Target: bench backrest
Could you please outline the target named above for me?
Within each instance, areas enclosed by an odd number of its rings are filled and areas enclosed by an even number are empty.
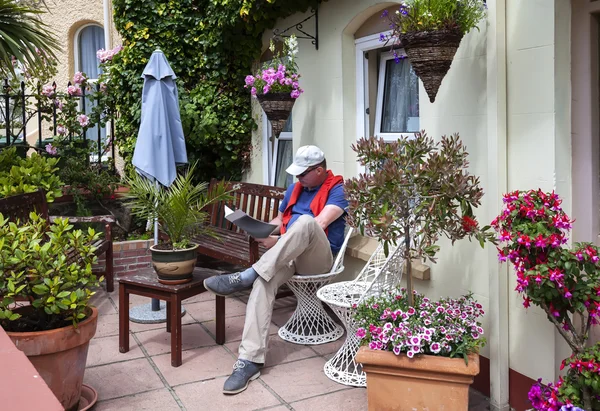
[[[279,206],[284,197],[285,192],[284,188],[241,182],[232,181],[225,184],[228,191],[232,190],[231,195],[235,198],[231,201],[227,201],[227,205],[234,210],[241,209],[249,215],[261,221],[268,222],[277,216],[278,212]],[[225,202],[222,201],[211,206],[210,211],[210,225],[238,232],[241,230],[224,218],[224,208]],[[209,186],[209,192],[221,180],[211,179]]]
[[[36,211],[42,218],[48,220],[49,219],[47,200],[44,192],[41,188],[36,191],[31,193],[20,194],[0,199],[0,213],[2,213],[4,217],[14,221],[18,220],[23,221],[28,221],[30,212]]]

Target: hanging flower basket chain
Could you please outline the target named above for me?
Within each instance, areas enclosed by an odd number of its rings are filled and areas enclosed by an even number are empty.
[[[449,70],[454,57],[462,39],[463,35],[459,30],[439,30],[428,32],[412,32],[404,33],[400,39],[400,43],[409,59],[413,69],[422,82],[431,102],[434,102],[438,91],[443,79]]]

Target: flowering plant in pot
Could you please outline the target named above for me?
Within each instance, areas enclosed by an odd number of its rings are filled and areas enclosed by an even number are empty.
[[[492,223],[502,244],[498,249],[499,261],[510,261],[517,275],[516,291],[523,295],[523,304],[526,308],[533,304],[541,308],[572,350],[572,356],[562,362],[561,369],[566,368],[567,372],[556,384],[544,385],[539,381],[531,389],[529,397],[535,409],[552,411],[575,406],[590,410],[600,409],[600,343],[588,348],[587,341],[591,327],[600,323],[600,249],[591,243],[576,243],[570,248],[565,246],[573,222],[561,207],[562,200],[555,192],[547,193],[539,189],[513,192],[504,195],[504,207],[501,213]]]
[[[481,327],[476,321],[483,313],[480,305],[469,296],[457,300],[447,299],[432,301],[414,292],[411,264],[413,259],[422,259],[434,262],[440,247],[436,244],[442,234],[453,242],[463,238],[475,239],[483,246],[486,241],[495,241],[488,226],[481,228],[472,212],[480,203],[483,193],[478,178],[468,173],[468,154],[458,135],[444,136],[437,143],[423,132],[412,138],[404,137],[392,143],[379,139],[361,139],[353,148],[366,172],[346,181],[345,190],[349,203],[349,223],[361,231],[379,239],[387,251],[392,244],[401,244],[407,274],[407,290],[395,291],[367,300],[357,307],[356,321],[363,326],[358,331],[363,344],[355,358],[367,373],[367,386],[370,409],[389,409],[391,405],[384,403],[390,396],[376,390],[401,393],[392,397],[393,401],[405,401],[406,408],[414,407],[435,409],[450,396],[456,397],[452,404],[460,409],[468,403],[468,386],[479,371],[477,351],[484,343]],[[432,378],[412,378],[423,371],[436,376]],[[459,356],[463,358],[442,358]]]
[[[273,135],[278,137],[284,126],[292,110],[295,101],[303,91],[298,84],[300,76],[295,58],[298,51],[297,38],[293,35],[284,40],[284,56],[279,52],[275,53],[275,44],[271,39],[269,49],[274,55],[273,59],[263,65],[255,75],[248,75],[245,79],[245,88],[250,88],[251,95],[256,97],[259,101],[273,127]]]
[[[439,87],[452,62],[454,56],[464,35],[472,30],[486,15],[487,6],[484,0],[405,0],[398,9],[391,13],[386,9],[382,16],[389,19],[392,32],[389,38],[382,34],[382,41],[391,40],[393,47],[399,46],[404,49],[417,76],[422,80],[431,102],[434,102]]]
[[[212,191],[207,190],[208,184],[204,182],[197,183],[193,182],[194,164],[182,174],[178,175],[171,187],[160,187],[153,182],[137,174],[127,179],[126,183],[129,187],[129,191],[122,194],[126,205],[131,208],[133,214],[151,221],[157,219],[161,230],[166,234],[165,240],[151,247],[153,265],[160,282],[167,284],[173,284],[187,282],[191,280],[197,257],[198,244],[194,243],[194,238],[203,234],[215,235],[205,223],[209,215],[206,208],[211,205],[231,198],[224,182],[218,183]]]
[[[58,219],[51,224],[32,212],[29,221],[10,221],[0,213],[0,324],[18,348],[25,353],[66,410],[76,409],[80,397],[89,341],[95,335],[98,311],[90,305],[90,299],[100,282],[92,271],[92,265],[96,260],[93,244],[100,236],[91,228],[86,232],[76,229],[65,219]]]

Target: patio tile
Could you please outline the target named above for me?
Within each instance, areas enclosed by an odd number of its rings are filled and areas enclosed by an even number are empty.
[[[340,385],[327,378],[322,370],[325,362],[322,358],[316,357],[288,363],[264,369],[261,375],[262,380],[282,398],[287,402],[297,401],[318,395],[332,392],[340,389]]]
[[[276,405],[281,402],[274,396],[257,380],[251,383],[248,388],[241,395],[223,395],[222,388],[226,378],[222,377],[211,380],[184,385],[175,388],[175,392],[181,400],[184,406],[189,410],[202,409],[197,405],[210,401],[210,407],[205,408],[214,411],[221,411],[234,410],[238,411],[253,410]]]
[[[111,411],[134,410],[142,410],[153,411],[157,410],[164,411],[179,411],[180,407],[179,406],[169,391],[165,388],[162,389],[151,391],[134,395],[106,401],[99,401],[92,410],[97,411]]]
[[[90,305],[94,306],[98,309],[99,315],[112,314],[118,314],[114,304],[105,291],[98,291],[90,298]]]
[[[170,354],[159,355],[152,358],[159,370],[170,385],[177,385],[230,375],[235,359],[222,346],[214,346],[183,351],[182,356],[182,365],[178,367],[172,367]]]
[[[137,333],[135,334],[150,356],[171,352],[171,334],[164,329],[152,330]],[[197,323],[182,326],[182,349],[185,350],[205,346],[215,345],[215,340]]]
[[[226,318],[226,328],[225,332],[226,336],[226,342],[240,341],[242,337],[245,319],[245,316],[236,317]],[[207,321],[202,324],[214,335],[216,335],[216,325],[215,321]],[[271,323],[269,332],[271,335],[278,333],[278,327]]]
[[[331,358],[331,354],[335,354],[344,343],[346,338],[345,334],[337,340],[329,343],[316,345],[311,345],[311,348],[315,351],[320,355],[325,356],[329,355]]]
[[[270,337],[266,358],[265,368],[289,362],[317,356],[308,346],[290,343],[281,339],[277,334]],[[225,345],[237,355],[238,353],[239,343],[233,342]]]
[[[150,324],[146,324],[130,321],[130,331],[136,333],[142,332],[150,330],[155,330],[160,329],[166,331],[166,320],[165,322]],[[182,325],[195,323],[196,321],[187,311],[186,314],[182,317]],[[186,312],[187,308],[186,306]]]
[[[280,298],[275,300],[274,308],[275,310],[283,308],[292,307],[295,309],[296,305],[297,305],[297,301],[295,296],[288,296],[290,297]]]
[[[215,303],[213,299],[212,301],[207,301],[189,304],[185,304],[186,310],[199,322],[207,321],[215,319]],[[226,318],[245,315],[246,305],[238,300],[231,298],[226,298]]]
[[[317,409],[320,411],[362,411],[367,409],[367,391],[363,388],[343,388],[343,385],[338,385],[341,390],[336,392],[292,403],[293,409],[297,411],[312,411]]]
[[[133,360],[87,368],[85,372],[84,383],[93,387],[98,391],[99,400],[103,400],[115,398],[147,391],[165,386],[150,364],[147,359],[143,358]]]
[[[97,338],[93,338],[90,342],[87,361],[87,367],[134,359],[143,357],[145,355],[137,344],[134,339],[130,339],[130,350],[126,353],[120,353],[118,336],[108,336],[110,337]]]
[[[187,299],[182,303],[187,304],[189,304],[199,302],[210,301],[214,301],[215,299],[215,295],[209,292],[206,292],[202,293]]]
[[[96,338],[100,338],[109,336],[118,335],[119,331],[118,326],[118,314],[107,314],[103,315],[99,315],[97,324],[97,328],[95,336]]]
[[[276,324],[279,327],[283,326],[292,315],[295,309],[295,306],[288,306],[286,307],[274,310],[272,317],[272,322]]]

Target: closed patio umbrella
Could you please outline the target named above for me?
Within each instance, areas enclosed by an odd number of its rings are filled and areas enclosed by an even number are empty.
[[[139,174],[165,187],[171,186],[177,175],[176,166],[188,162],[180,114],[177,87],[175,83],[176,76],[162,51],[156,49],[151,56],[143,72],[144,83],[142,97],[141,122],[135,147],[132,163]],[[133,307],[130,311],[130,320],[138,322],[158,322],[166,320],[166,309],[160,309],[158,300],[152,299],[151,311],[149,304],[143,306]],[[154,243],[158,244],[158,222],[154,221]]]

